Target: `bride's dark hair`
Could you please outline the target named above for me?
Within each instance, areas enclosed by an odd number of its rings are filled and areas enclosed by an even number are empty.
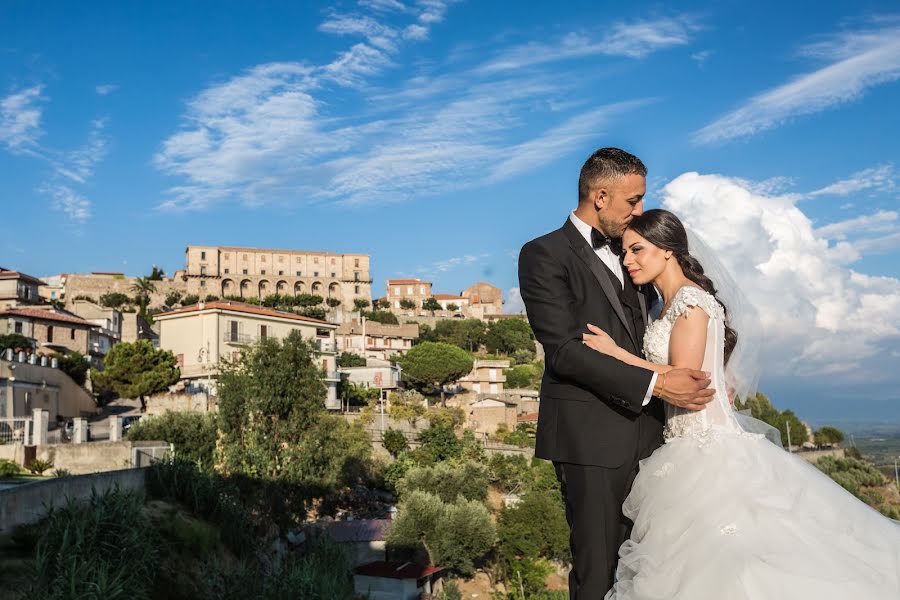
[[[716,297],[717,291],[712,280],[704,274],[704,269],[701,263],[690,254],[687,233],[681,221],[672,213],[663,209],[652,209],[645,212],[640,216],[633,218],[628,227],[652,244],[662,249],[672,251],[684,274],[687,278],[715,297],[727,314],[727,307]],[[729,326],[726,319],[725,328],[725,339],[724,358],[727,363],[737,343],[737,332]]]

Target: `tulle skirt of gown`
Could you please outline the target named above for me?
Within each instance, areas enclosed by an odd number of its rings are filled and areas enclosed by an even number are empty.
[[[623,510],[634,523],[632,536],[621,548],[616,583],[606,600],[771,600],[783,599],[900,600],[900,525],[865,505],[811,465],[759,437],[724,432],[712,439],[673,438],[643,462]]]

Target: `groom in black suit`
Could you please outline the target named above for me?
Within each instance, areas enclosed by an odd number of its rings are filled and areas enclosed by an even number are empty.
[[[630,365],[596,352],[581,342],[589,323],[604,329],[621,347],[640,356],[649,305],[655,296],[651,286],[636,288],[621,264],[621,237],[632,218],[641,214],[646,187],[646,167],[637,157],[617,148],[603,148],[594,153],[583,165],[579,180],[579,203],[562,228],[531,241],[522,248],[519,259],[519,284],[530,324],[544,349],[546,367],[542,382],[535,456],[553,461],[566,504],[573,563],[569,578],[570,599],[600,600],[612,586],[619,546],[628,537],[630,525],[620,509],[637,471],[638,461],[650,455],[662,442],[664,412],[660,398],[680,407],[699,409],[713,397],[707,373],[676,368],[660,379],[654,372]]]

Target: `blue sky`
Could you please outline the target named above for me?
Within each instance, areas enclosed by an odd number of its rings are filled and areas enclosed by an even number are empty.
[[[370,253],[377,294],[388,277],[431,278],[438,292],[456,292],[482,278],[504,288],[511,309],[518,308],[515,256],[523,242],[560,225],[575,202],[579,165],[597,146],[616,145],[638,154],[650,168],[647,205],[671,207],[716,250],[759,310],[767,333],[765,391],[809,419],[900,420],[900,225],[897,188],[900,88],[900,11],[890,2],[703,3],[628,3],[622,7],[594,2],[536,3],[370,0],[336,3],[73,3],[0,1],[0,194],[11,233],[0,242],[0,264],[37,275],[100,270],[145,274],[156,263],[170,273],[183,265],[186,244],[241,245]]]

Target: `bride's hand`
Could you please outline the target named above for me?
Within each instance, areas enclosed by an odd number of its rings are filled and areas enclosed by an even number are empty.
[[[611,337],[603,330],[589,323],[587,327],[591,334],[586,333],[582,336],[584,344],[601,353],[614,356],[620,351],[619,347]]]

